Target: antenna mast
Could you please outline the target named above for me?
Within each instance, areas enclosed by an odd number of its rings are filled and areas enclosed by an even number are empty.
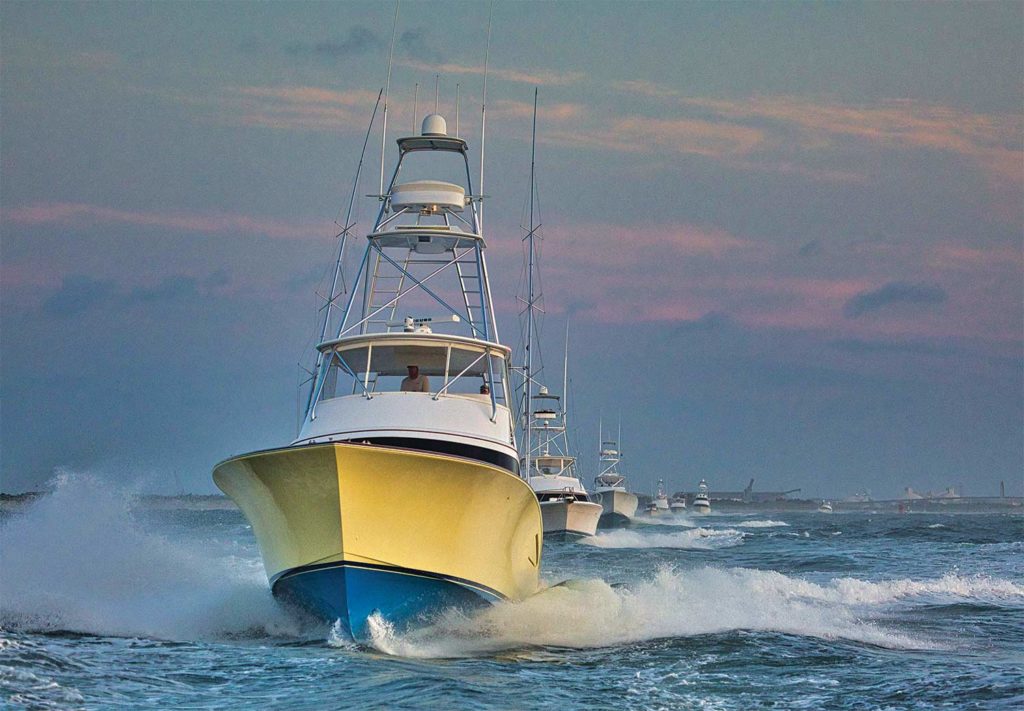
[[[337,290],[339,280],[342,285],[342,293],[347,292],[343,272],[343,263],[348,235],[354,224],[351,219],[354,207],[355,197],[370,135],[378,108],[385,89],[380,90],[366,132],[348,204],[344,225],[341,232],[336,236],[340,241],[331,289],[327,302],[320,335],[319,344],[324,341],[330,325],[331,311],[337,298],[341,295]],[[318,371],[323,361],[323,354],[318,350],[314,373]],[[310,392],[310,403],[312,398],[315,387]]]
[[[479,183],[480,203],[478,211],[481,233],[483,229],[483,222],[484,204],[483,200],[484,192],[484,165],[485,143],[486,111],[487,79],[491,33],[491,27],[493,12],[493,0],[492,0],[489,7],[483,80],[482,99],[481,122],[480,166],[479,175]]]
[[[399,9],[399,0],[396,0],[392,36],[390,45],[387,78],[384,93],[383,120],[380,162],[380,174],[379,191],[380,199],[383,200],[384,165],[385,161],[388,105],[388,99],[392,69],[393,53],[395,42]]]
[[[418,104],[418,97],[419,83],[417,82],[414,89],[414,108],[412,120],[412,135],[417,135],[417,126]]]
[[[538,91],[535,87],[532,134],[530,180],[530,228],[526,238],[528,242],[527,333],[525,349],[526,353],[524,392],[526,423],[525,431],[526,445],[525,467],[527,477],[531,476],[533,407],[532,398],[533,369],[534,309],[535,300],[534,285],[535,257],[535,215],[534,210],[536,127]]]

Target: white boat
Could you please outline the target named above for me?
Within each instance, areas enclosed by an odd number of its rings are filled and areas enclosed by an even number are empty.
[[[670,507],[669,500],[664,488],[664,483],[662,479],[658,479],[657,490],[653,501],[659,514],[666,514],[670,512]]]
[[[681,515],[686,513],[686,499],[685,495],[673,495],[669,501],[669,507],[671,512],[676,515]]]
[[[711,509],[708,485],[702,478],[698,485],[698,490],[694,497],[692,504],[693,512],[697,514],[709,514]]]
[[[542,514],[545,540],[571,540],[595,535],[603,509],[601,505],[592,501],[575,471],[575,458],[566,454],[562,442],[556,441],[564,436],[564,427],[561,422],[552,423],[546,422],[534,428],[538,445],[529,458],[529,463],[523,462],[524,471],[530,471],[529,483],[537,496]],[[536,410],[534,416],[546,414],[544,410]],[[534,399],[550,397],[544,392]]]
[[[604,440],[602,427],[600,435],[599,464],[599,473],[595,478],[595,500],[602,504],[603,510],[598,527],[612,527],[628,525],[636,514],[639,502],[637,497],[625,488],[626,479],[617,469],[622,456],[618,448],[618,441]]]
[[[823,500],[818,508],[818,512],[823,513],[833,513],[833,508],[830,502]]]
[[[499,341],[485,260],[480,191],[473,191],[467,142],[448,133],[445,120],[435,113],[424,118],[421,134],[398,138],[398,160],[390,182],[384,182],[382,161],[380,207],[361,259],[344,279],[348,229],[341,232],[334,281],[325,307],[301,432],[289,445],[233,457],[217,465],[212,478],[238,504],[253,528],[274,597],[295,603],[331,622],[337,620],[357,640],[369,635],[368,618],[375,613],[399,628],[425,620],[442,609],[524,599],[538,589],[543,529],[538,497],[520,474],[509,379],[510,349]],[[423,179],[398,182],[403,169],[436,176],[444,160],[455,165],[465,184]]]
[[[542,515],[545,539],[570,540],[594,535],[603,509],[601,505],[593,502],[576,474],[575,459],[570,453],[567,434],[567,409],[565,404],[568,387],[568,322],[566,328],[562,397],[551,393],[542,385],[534,395],[535,378],[534,359],[541,350],[535,317],[541,297],[535,276],[539,269],[536,245],[537,228],[534,219],[537,90],[535,94],[529,201],[530,226],[526,236],[528,250],[526,292],[523,296],[526,330],[523,367],[523,429],[521,467],[538,499]]]

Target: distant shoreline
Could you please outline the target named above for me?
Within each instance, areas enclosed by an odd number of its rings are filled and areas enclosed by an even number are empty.
[[[1024,497],[960,497],[948,498],[876,500],[850,502],[832,498],[831,503],[835,513],[854,512],[903,513],[968,513],[997,512],[1024,513]],[[238,510],[236,504],[227,496],[216,494],[150,495],[137,496],[133,503],[139,508],[154,510]],[[823,499],[785,499],[770,501],[743,502],[731,499],[712,499],[712,511],[720,513],[750,513],[815,512]],[[50,493],[45,491],[14,494],[0,493],[0,510],[11,511],[26,507]]]

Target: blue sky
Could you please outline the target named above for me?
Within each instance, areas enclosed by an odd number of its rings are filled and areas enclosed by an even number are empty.
[[[539,162],[548,361],[558,370],[564,319],[572,318],[574,424],[586,470],[594,465],[598,418],[622,423],[626,470],[641,491],[663,477],[673,489],[691,488],[704,476],[717,488],[793,488],[833,497],[868,488],[877,498],[961,484],[969,495],[1024,490],[1024,310],[1022,92],[1024,9],[1020,3],[495,3],[488,92],[487,206],[489,256],[503,336],[515,340],[522,213],[528,190],[530,110],[534,86],[540,87]],[[285,443],[295,434],[297,377],[314,325],[317,286],[331,259],[334,220],[345,202],[374,100],[384,81],[394,5],[375,3],[7,3],[0,5],[0,387],[0,475],[5,492],[36,488],[61,468],[89,471],[157,491],[211,491],[210,466],[230,454]],[[487,3],[422,3],[400,7],[390,121],[394,131],[411,131],[414,84],[421,83],[420,115],[440,73],[441,110],[453,121],[455,85],[460,84],[460,131],[476,148]],[[378,177],[370,170],[359,193],[371,192]]]

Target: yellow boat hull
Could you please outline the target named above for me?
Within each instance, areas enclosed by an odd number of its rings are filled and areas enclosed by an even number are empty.
[[[471,601],[520,600],[538,589],[543,526],[540,509],[533,491],[523,480],[503,469],[474,460],[396,448],[348,443],[329,443],[251,453],[224,461],[214,469],[214,482],[239,505],[252,526],[274,594],[291,599],[327,618],[338,618],[356,638],[365,634],[366,617],[376,611],[394,623],[405,623],[446,606]]]

